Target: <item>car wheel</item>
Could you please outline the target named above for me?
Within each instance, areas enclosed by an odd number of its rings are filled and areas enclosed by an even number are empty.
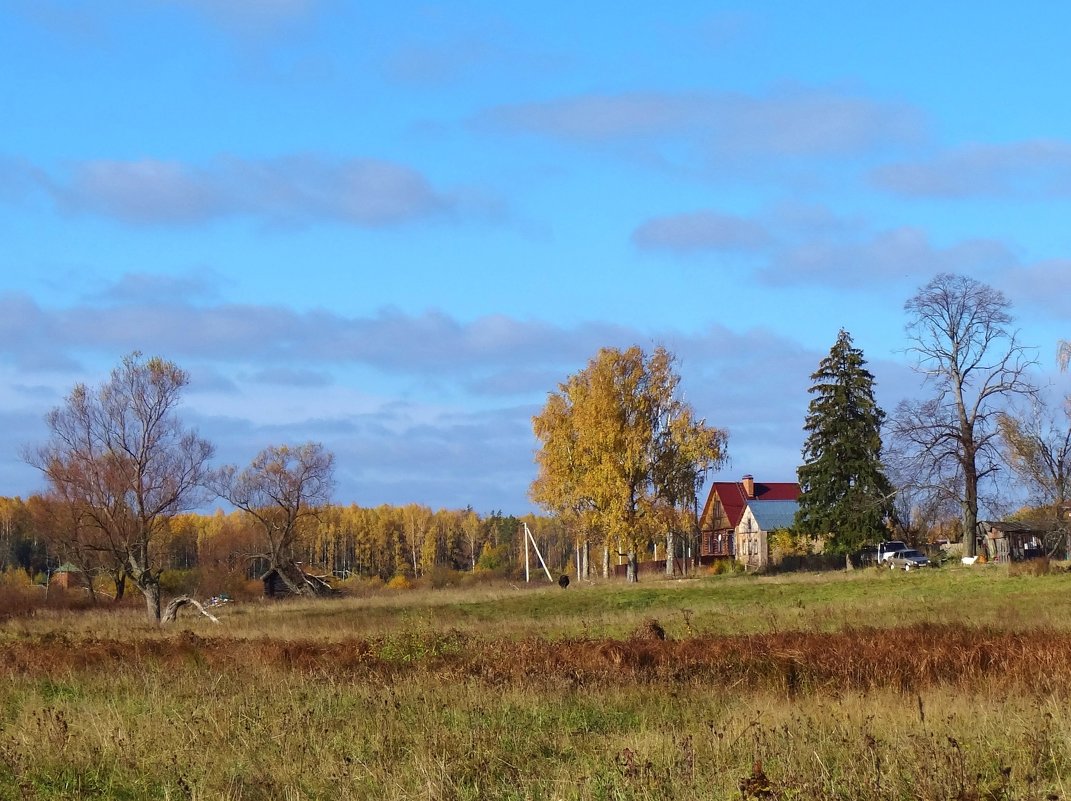
[[[911,565],[910,563],[906,563],[904,567],[905,572],[911,570]]]

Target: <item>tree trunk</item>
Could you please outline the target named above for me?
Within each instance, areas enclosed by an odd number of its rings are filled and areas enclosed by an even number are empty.
[[[117,604],[122,601],[125,593],[126,574],[125,571],[119,571],[113,575],[115,587],[115,595],[114,600]]]
[[[178,610],[182,607],[188,604],[194,606],[203,615],[207,617],[213,622],[218,624],[219,620],[205,609],[203,605],[189,596],[179,596],[172,600],[167,606],[162,616],[161,623],[167,624],[176,622]]]
[[[630,549],[627,554],[627,566],[626,577],[628,583],[638,583],[638,574],[637,553],[635,549]]]
[[[665,572],[668,578],[674,576],[674,563],[675,549],[674,534],[671,528],[666,534],[666,559]]]
[[[159,625],[161,618],[161,611],[160,590],[159,581],[146,571],[142,576],[136,578],[136,583],[139,589],[142,593],[145,599],[147,616],[150,622]]]
[[[584,579],[590,579],[589,558],[590,547],[589,540],[585,538],[582,544],[581,551],[582,573]]]
[[[283,564],[273,566],[288,589],[295,595],[306,597],[321,597],[331,594],[331,589],[323,585],[321,581],[308,578],[294,561]]]
[[[962,509],[963,513],[963,534],[964,552],[966,556],[971,557],[975,556],[977,552],[977,523],[978,501],[978,478],[974,460],[974,454],[970,453],[965,459],[964,472],[965,497]]]
[[[610,574],[609,572],[610,568],[610,550],[608,544],[604,544],[603,550],[602,571],[602,576],[604,579],[608,579]]]

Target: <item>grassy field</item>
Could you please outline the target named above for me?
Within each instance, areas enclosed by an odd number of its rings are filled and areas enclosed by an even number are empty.
[[[982,566],[907,573],[869,570],[825,575],[738,576],[560,588],[542,585],[390,592],[321,602],[247,603],[222,607],[220,625],[189,615],[169,630],[148,626],[137,608],[79,612],[41,610],[0,622],[0,799],[152,798],[199,799],[1064,799],[1071,779],[1071,574],[1011,575],[1003,567]]]

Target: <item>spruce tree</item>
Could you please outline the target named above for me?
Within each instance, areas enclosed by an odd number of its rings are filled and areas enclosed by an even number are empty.
[[[850,552],[868,542],[882,539],[886,531],[885,522],[893,513],[893,490],[881,463],[882,441],[880,431],[885,415],[874,399],[874,376],[866,369],[862,351],[853,347],[850,335],[841,329],[836,342],[811,377],[813,384],[809,391],[812,395],[804,427],[808,434],[803,449],[803,466],[797,471],[802,494],[794,526],[799,533],[828,537],[827,548],[840,552]]]

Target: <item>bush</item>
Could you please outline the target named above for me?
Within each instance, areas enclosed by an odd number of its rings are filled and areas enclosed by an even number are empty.
[[[30,575],[26,571],[9,564],[0,574],[0,587],[5,588],[26,588],[31,587],[33,583]]]
[[[386,588],[390,590],[409,590],[413,588],[413,584],[411,580],[403,574],[397,574],[386,584]]]
[[[713,576],[729,574],[733,574],[743,571],[742,565],[733,558],[716,559],[707,569],[707,573]]]
[[[383,589],[385,582],[377,575],[367,577],[356,574],[352,574],[346,578],[335,582],[333,586],[342,593],[354,597],[366,597]]]
[[[796,534],[789,529],[779,529],[770,534],[769,545],[773,561],[780,561],[783,557],[796,556],[806,556],[815,552],[815,541],[809,534]]]
[[[440,565],[436,565],[422,577],[418,583],[419,586],[425,586],[435,589],[441,589],[452,586],[455,586],[461,583],[462,574],[445,566]]]

